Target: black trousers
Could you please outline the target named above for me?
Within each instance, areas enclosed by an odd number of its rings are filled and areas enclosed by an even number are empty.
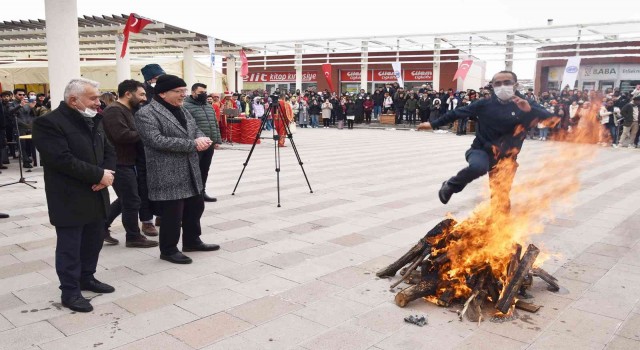
[[[395,123],[398,124],[402,124],[403,120],[403,110],[396,110],[395,113],[396,117],[395,118]]]
[[[363,112],[365,113],[365,123],[370,124],[371,122],[372,111],[367,111]]]
[[[351,120],[347,119],[347,125],[348,129],[353,129],[354,121],[355,120]]]
[[[466,134],[467,129],[467,125],[469,118],[467,117],[465,117],[458,120],[458,128],[457,133],[458,135],[462,135]]]
[[[62,292],[62,299],[68,299],[72,297],[81,295],[80,288],[80,281],[87,281],[92,279],[96,269],[98,259],[103,243],[102,231],[104,226],[104,221],[100,220],[95,222],[81,226],[65,227],[56,227],[57,241],[55,256],[56,271],[60,281],[60,288]]]
[[[203,186],[206,193],[206,185],[212,161],[212,158],[214,154],[214,149],[213,145],[206,150],[198,153],[199,159],[199,166],[201,174]]]
[[[200,221],[204,208],[204,202],[202,194],[188,198],[176,200],[162,201],[160,205],[162,212],[162,222],[159,233],[159,243],[161,254],[166,255],[170,255],[179,251],[177,245],[180,238],[180,231],[182,227],[182,242],[183,246],[195,246],[202,242],[200,239],[201,231]]]
[[[148,189],[146,179],[146,173],[143,172],[144,168],[136,167],[135,166],[137,186],[137,191],[140,202],[138,213],[140,221],[145,222],[153,220],[153,214],[149,199],[148,198]],[[115,220],[122,212],[122,202],[120,198],[117,198],[111,203],[105,226],[108,229]],[[116,185],[114,180],[114,191]],[[123,219],[123,226],[124,224],[124,217]]]
[[[507,211],[510,207],[509,195],[512,183],[514,179],[516,170],[518,166],[516,159],[506,158],[500,160],[496,163],[486,151],[478,149],[470,149],[464,154],[469,165],[447,181],[448,185],[452,188],[455,193],[462,191],[467,185],[476,179],[488,173],[491,192],[492,207]],[[498,167],[494,167],[501,162],[511,162]],[[497,186],[496,181],[504,182]],[[500,171],[506,172],[501,175]]]
[[[111,211],[117,211],[119,205],[122,216],[122,222],[126,232],[126,240],[134,239],[141,234],[138,224],[138,217],[140,209],[141,201],[138,190],[138,181],[135,166],[127,166],[117,165],[113,186],[118,198],[114,203],[116,203],[115,209],[113,202],[110,207],[110,219],[112,215]]]
[[[416,122],[416,111],[409,111],[408,109],[407,114],[407,119],[408,123],[414,125]]]
[[[420,110],[419,113],[420,121],[423,122],[427,122],[429,121],[429,117],[430,111],[428,110]]]
[[[329,127],[330,125],[330,118],[323,118],[323,126],[325,127]]]

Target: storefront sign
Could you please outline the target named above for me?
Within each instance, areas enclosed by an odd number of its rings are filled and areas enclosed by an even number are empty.
[[[430,69],[417,69],[413,70],[404,70],[403,73],[404,77],[404,81],[418,81],[422,82],[427,81],[432,81],[433,79],[433,71]]]
[[[393,70],[373,70],[373,81],[377,82],[382,81],[397,82],[397,80],[396,75],[395,75]]]
[[[276,72],[254,73],[250,73],[242,79],[245,82],[296,82],[296,72]],[[302,73],[302,82],[317,82],[317,72],[306,71]]]
[[[584,80],[597,80],[608,79],[614,80],[618,79],[619,65],[616,64],[610,65],[585,65],[580,67],[580,78]]]
[[[360,82],[361,80],[361,71],[359,70],[341,70],[340,73],[340,81],[343,82]],[[367,70],[368,74],[367,81],[372,81],[372,70]]]

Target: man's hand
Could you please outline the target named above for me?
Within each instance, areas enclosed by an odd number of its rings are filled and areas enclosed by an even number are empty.
[[[512,101],[516,104],[519,109],[526,113],[531,111],[531,107],[527,100],[525,99],[523,99],[517,96],[512,97]]]
[[[99,191],[107,187],[107,186],[101,184],[97,184],[92,186],[92,190],[97,192],[98,191]]]
[[[114,180],[114,176],[115,172],[111,170],[105,169],[103,175],[103,176],[99,184],[99,185],[103,185],[106,187],[111,186]],[[98,185],[93,185],[96,186]]]
[[[22,107],[26,105],[28,103],[27,99],[25,99],[23,98],[20,102],[20,106],[22,106]]]
[[[221,145],[219,144],[214,144],[214,149],[220,149]]]
[[[203,151],[209,148],[213,142],[207,137],[202,137],[195,139],[196,147],[197,151]]]
[[[428,122],[423,122],[418,125],[417,130],[432,130],[432,127],[430,123]]]

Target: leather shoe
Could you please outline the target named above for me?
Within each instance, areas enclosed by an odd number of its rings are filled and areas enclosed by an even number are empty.
[[[84,313],[93,311],[93,306],[91,305],[89,300],[81,296],[75,296],[66,300],[62,298],[61,304],[66,307],[74,311],[78,312],[82,312]]]
[[[3,219],[11,217],[9,215],[9,214],[4,213],[0,213],[0,219]]]
[[[158,246],[158,241],[148,240],[145,236],[141,235],[137,235],[139,236],[134,239],[127,239],[126,242],[125,246],[127,247],[136,248],[149,248]]]
[[[214,251],[219,250],[220,246],[216,244],[207,244],[202,242],[199,244],[191,247],[183,245],[183,250],[184,252],[203,251]]]
[[[204,193],[203,191],[203,198],[205,202],[217,202],[217,198],[208,196],[205,191]]]
[[[115,291],[115,288],[105,283],[101,282],[94,278],[94,279],[80,283],[80,286],[81,290],[85,290],[94,292],[95,293],[111,293]]]
[[[113,245],[117,245],[119,242],[119,240],[111,236],[111,234],[110,230],[106,229],[105,230],[103,235],[103,239],[106,244]]]
[[[444,181],[441,188],[439,191],[439,197],[440,201],[444,204],[447,204],[454,192],[453,191],[446,181]]]
[[[161,225],[161,217],[156,217],[155,221],[155,225],[156,227],[160,227]]]
[[[23,168],[28,169],[34,168],[32,167],[34,166],[30,163],[23,163]]]
[[[154,225],[155,224],[149,223],[142,223],[141,231],[147,236],[149,236],[153,237],[158,236],[158,231]]]
[[[8,169],[8,167],[4,165],[2,165],[1,164],[0,169],[4,169],[2,170],[7,169]]]
[[[176,253],[169,255],[160,254],[160,259],[173,263],[178,264],[190,264],[192,263],[192,259],[185,255],[180,252],[176,252]]]

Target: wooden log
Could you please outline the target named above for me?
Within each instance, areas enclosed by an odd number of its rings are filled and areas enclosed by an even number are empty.
[[[455,295],[454,291],[452,289],[448,289],[438,298],[437,303],[437,305],[445,307],[451,306],[450,305]]]
[[[490,297],[492,302],[495,303],[497,302],[499,298],[500,289],[499,281],[490,273],[485,284],[486,289],[489,297]]]
[[[436,292],[437,288],[437,280],[422,280],[421,282],[415,285],[409,287],[403,290],[396,294],[395,299],[395,303],[400,307],[404,307],[410,302],[419,298],[427,296],[432,295]]]
[[[526,276],[529,272],[540,251],[537,247],[532,244],[530,244],[520,262],[518,267],[506,286],[501,298],[497,301],[496,308],[504,314],[508,312],[513,304],[515,299]]]
[[[391,285],[391,288],[394,288],[402,282],[410,277],[412,273],[419,265],[424,259],[428,259],[429,255],[428,253],[425,257],[423,254],[422,254],[417,257],[413,263],[407,270],[402,278],[398,281]],[[426,249],[425,252],[427,252]]]
[[[520,300],[518,300],[515,305],[517,309],[523,310],[528,312],[533,313],[537,312],[540,308],[541,306],[531,303]]]
[[[533,269],[532,270],[533,276],[539,277],[543,280],[549,285],[548,290],[555,292],[559,291],[560,287],[558,283],[557,284],[557,279],[544,270],[540,268],[535,268]]]
[[[393,263],[382,269],[375,274],[379,277],[390,277],[395,275],[397,271],[406,265],[411,263],[427,250],[431,250],[431,245],[427,241],[428,238],[436,236],[442,233],[446,230],[455,225],[455,221],[451,219],[445,219],[431,229],[422,239],[400,258]]]

